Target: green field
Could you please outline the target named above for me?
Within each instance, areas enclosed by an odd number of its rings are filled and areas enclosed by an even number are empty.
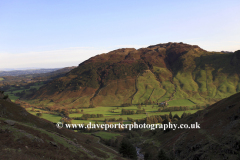
[[[122,109],[130,110],[134,110],[134,111],[138,110],[137,106],[121,107],[104,107],[104,106],[93,108],[85,108],[83,109],[83,113],[75,113],[69,114],[69,117],[80,117],[84,114],[103,114],[103,117],[99,118],[89,118],[86,120],[72,120],[72,123],[77,124],[81,124],[83,123],[88,124],[89,122],[93,123],[97,122],[101,124],[106,122],[103,121],[106,119],[111,119],[115,118],[116,120],[120,118],[124,119],[123,120],[123,123],[127,124],[131,122],[129,120],[128,122],[128,117],[132,118],[134,120],[146,118],[147,116],[158,115],[163,115],[171,113],[169,112],[158,112],[159,107],[156,105],[147,105],[141,108],[143,109],[144,108],[146,112],[146,114],[142,114],[124,115],[120,114]],[[37,109],[34,110],[36,111],[31,111],[31,108],[28,108],[27,111],[35,116],[39,111],[43,113],[42,118],[46,119],[53,122],[59,122],[61,118],[61,116],[53,115],[45,113],[48,112],[43,110]],[[173,111],[172,114],[178,114],[180,117],[184,112],[193,114],[194,113],[198,111],[198,109],[194,109],[196,110],[178,111]],[[178,104],[186,104],[182,106],[186,106],[189,103],[189,106],[191,103],[185,100],[181,100]],[[120,121],[110,121],[108,122],[113,124],[117,123],[120,123]],[[177,103],[177,101],[174,101],[174,103]],[[76,109],[72,109],[73,112]]]
[[[63,117],[56,115],[42,113],[42,116],[39,118],[42,118],[55,123],[60,122],[60,119]],[[39,112],[34,112],[34,111],[27,110],[28,112],[36,116],[36,114]]]
[[[31,92],[29,90],[34,88],[38,90],[42,85],[43,87],[43,82],[38,82],[40,83],[35,83],[31,86],[30,87],[29,89],[26,89],[24,86],[18,87],[11,86],[11,87],[3,93],[6,95],[8,94],[9,98],[13,101],[11,102],[15,102],[15,100],[20,98],[19,96],[15,96],[14,94],[23,92],[24,90],[26,93],[27,94],[31,94]],[[3,81],[3,78],[1,78],[0,77],[0,82],[1,80],[2,79]]]
[[[13,93],[15,92],[11,93],[12,92],[4,92],[5,95],[8,95],[12,102],[15,102],[18,98],[19,100],[19,97],[14,95]]]
[[[1,77],[0,76],[0,81],[3,81],[5,79]]]
[[[117,136],[121,136],[121,135],[116,133],[106,132],[101,131],[93,134],[100,137],[103,139],[108,139],[106,140],[110,139],[114,138],[114,140]]]

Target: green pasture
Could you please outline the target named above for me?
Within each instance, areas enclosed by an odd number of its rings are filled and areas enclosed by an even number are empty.
[[[125,124],[130,122],[127,122],[127,118],[129,117],[135,120],[145,118],[148,116],[155,115],[163,115],[171,113],[169,112],[158,112],[159,106],[158,108],[156,104],[153,108],[153,105],[147,105],[147,107],[143,107],[141,108],[146,110],[146,114],[142,114],[126,115],[122,115],[121,112],[122,109],[131,110],[138,110],[137,106],[123,107],[114,107],[105,107],[89,108],[85,108],[83,113],[78,113],[69,114],[69,117],[81,117],[82,115],[83,114],[103,114],[104,116],[105,117],[97,118],[88,118],[88,120],[73,120],[72,123],[90,123],[88,122],[95,123],[97,120],[99,124],[100,123],[103,123],[105,119],[110,119],[115,118],[116,120],[120,118],[122,118]],[[198,109],[194,109],[196,110],[178,111],[173,111],[172,114],[178,114],[180,117],[184,112],[193,114],[194,113],[198,111]],[[110,123],[120,123],[116,121],[112,122],[110,120]],[[114,112],[111,111],[113,110]]]
[[[99,118],[89,118],[86,120],[72,120],[72,123],[77,124],[81,124],[83,123],[88,124],[89,122],[94,123],[97,121],[100,124],[105,123],[104,120],[107,119],[111,119],[115,118],[117,120],[120,118],[124,119],[121,123],[127,124],[131,122],[129,120],[128,122],[128,117],[133,119],[134,120],[146,118],[147,116],[158,115],[163,115],[171,113],[169,112],[158,112],[159,107],[156,105],[148,105],[144,105],[140,108],[142,109],[144,108],[146,112],[146,114],[142,114],[124,115],[120,114],[122,109],[130,110],[134,110],[134,111],[138,110],[137,106],[133,105],[134,106],[124,107],[109,107],[101,106],[94,108],[83,108],[83,113],[75,113],[69,114],[69,117],[80,117],[84,114],[103,114],[103,117]],[[45,110],[35,109],[35,112],[31,111],[31,108],[27,108],[27,111],[34,115],[40,110],[43,114],[41,118],[43,118],[53,122],[59,122],[61,118],[61,116],[49,114],[47,114]],[[173,111],[172,114],[177,114],[180,116],[184,113],[182,112],[190,113],[194,113],[198,111],[198,109],[194,110],[180,111]],[[192,102],[188,101],[185,99],[186,100],[182,100],[178,103],[174,101],[173,106],[178,106],[175,103],[180,104],[183,106],[187,106],[189,103],[189,107]],[[109,121],[109,123],[117,124],[121,122],[118,121]],[[72,109],[73,112],[76,109]]]
[[[49,114],[43,113],[42,112],[42,116],[39,118],[42,118],[55,123],[60,122],[60,119],[63,117],[56,115]],[[39,112],[34,112],[34,111],[27,110],[28,112],[36,116],[36,114]]]
[[[42,85],[43,87],[43,82],[38,82],[40,83],[36,83],[31,86],[30,85],[30,89],[27,89],[23,86],[22,86],[19,88],[18,88],[11,86],[10,89],[9,89],[3,93],[6,94],[4,95],[8,94],[10,99],[13,101],[11,102],[15,102],[15,100],[21,98],[19,97],[14,95],[15,93],[19,93],[23,91],[26,91],[26,94],[30,94],[29,90],[33,88],[36,88],[38,90]],[[50,106],[53,104],[49,104]],[[1,82],[1,77],[0,80]]]
[[[100,137],[103,139],[107,139],[108,140],[114,138],[114,140],[117,136],[121,136],[121,135],[116,133],[106,132],[101,131],[93,134]]]
[[[10,92],[4,92],[5,95],[8,95],[12,102],[14,102],[18,99],[20,98],[17,96],[16,96]]]
[[[38,90],[39,88],[43,86],[42,83],[41,85],[31,86],[30,89],[35,88]]]

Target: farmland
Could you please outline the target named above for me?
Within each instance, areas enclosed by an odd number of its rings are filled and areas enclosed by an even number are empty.
[[[124,115],[121,114],[122,109],[137,111],[138,110],[137,106],[133,105],[132,106],[126,107],[113,107],[101,106],[94,108],[82,108],[83,112],[79,113],[74,113],[76,109],[69,109],[69,117],[72,118],[77,117],[81,118],[83,114],[103,114],[103,117],[97,118],[89,118],[86,120],[72,120],[72,123],[90,123],[88,122],[95,123],[96,121],[99,123],[105,123],[105,119],[110,119],[109,123],[119,123],[118,119],[121,118],[123,119],[123,123],[131,123],[128,119],[128,117],[133,119],[134,120],[141,119],[155,115],[163,115],[171,113],[169,112],[158,112],[159,107],[156,105],[145,105],[141,108],[146,110],[146,114],[142,114]],[[50,114],[50,113],[51,112],[40,109],[34,109],[34,111],[30,111],[33,109],[27,107],[27,111],[32,114],[35,115],[39,112],[43,113],[41,118],[42,118],[46,119],[55,123],[60,121],[62,117],[56,113],[53,113],[57,115]],[[173,111],[172,113],[173,115],[178,114],[180,117],[184,112],[186,113],[190,113],[192,114],[198,111],[200,109],[190,109],[192,110],[180,111]],[[113,118],[117,119],[115,121],[111,121],[111,119],[115,119]]]

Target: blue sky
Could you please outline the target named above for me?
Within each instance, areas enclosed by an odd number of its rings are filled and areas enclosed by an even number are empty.
[[[139,48],[161,43],[174,42],[182,42],[199,46],[209,51],[234,51],[240,49],[240,0],[228,0],[223,1],[219,0],[203,0],[199,1],[187,0],[180,1],[176,0],[90,0],[20,0],[0,0],[0,68],[22,68],[26,67],[47,68],[63,67],[77,65],[81,62],[95,55],[108,52],[115,49],[129,47]]]

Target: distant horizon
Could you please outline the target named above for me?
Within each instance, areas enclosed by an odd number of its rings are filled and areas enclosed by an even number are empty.
[[[0,68],[57,68],[67,66],[75,66],[93,56],[121,48],[140,48],[161,43],[174,42],[181,42],[193,45],[197,45],[203,49],[209,51],[229,51],[233,52],[240,49],[240,21],[239,17],[240,13],[240,0],[221,1],[217,0],[207,1],[209,0],[195,1],[189,0],[183,1],[171,0],[173,1],[157,0],[152,0],[146,1],[142,0],[122,1],[101,0],[89,1],[56,1],[58,0],[46,1],[12,0],[10,1],[0,1],[0,64]]]
[[[35,66],[23,67],[8,67],[0,68],[0,71],[7,71],[22,70],[26,70],[43,69],[55,69],[59,68],[59,69],[67,67],[72,67],[77,66],[83,62],[87,60],[91,57],[88,58],[80,62],[76,62],[76,60],[74,64],[74,62],[67,62],[59,63],[59,65],[55,66],[43,66],[39,67]],[[151,45],[145,46],[140,47],[140,46],[133,45],[133,47],[127,46],[129,47],[114,48],[116,49],[109,50],[109,51],[94,55],[92,57],[95,56],[98,55],[110,52],[114,50],[125,48],[136,48],[134,49],[146,48],[150,46],[151,46]],[[216,51],[211,51],[207,50],[209,52],[235,52],[235,51],[240,50],[240,46],[239,49],[238,49],[234,51],[224,50],[219,51],[215,50]],[[182,43],[192,45],[196,45],[198,44],[192,44],[181,42]],[[203,48],[198,45],[199,47],[205,50],[207,49],[205,49]],[[154,45],[160,44],[161,43],[156,43],[158,44],[151,44]],[[171,42],[174,43],[181,43],[179,42]],[[68,63],[70,65],[67,65]],[[168,43],[170,42],[165,42]],[[66,65],[64,65],[65,63]]]
[[[47,67],[43,68],[32,67],[20,68],[0,68],[0,72],[3,71],[13,71],[22,70],[20,71],[27,70],[33,70],[48,69],[60,69],[68,67],[78,67],[76,66],[66,66],[64,67],[60,67],[46,68]]]

